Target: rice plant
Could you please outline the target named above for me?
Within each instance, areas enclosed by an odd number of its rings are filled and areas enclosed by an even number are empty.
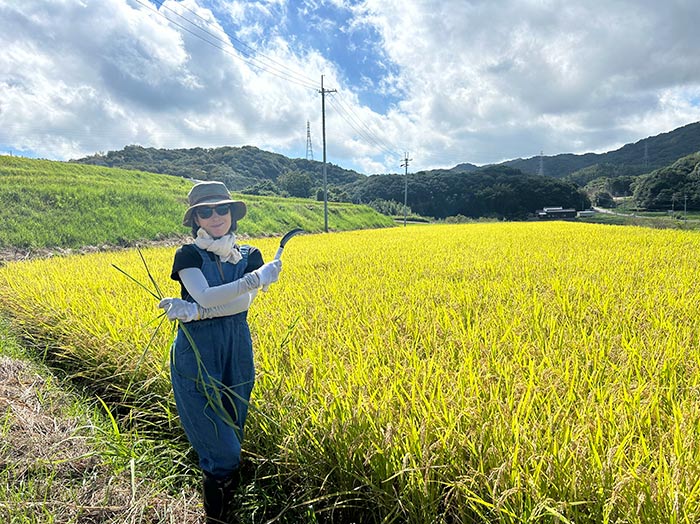
[[[693,232],[564,223],[497,223],[413,227],[298,237],[285,252],[283,276],[268,293],[260,294],[249,314],[256,353],[257,380],[245,446],[261,481],[277,482],[280,500],[271,503],[280,513],[313,514],[315,519],[364,522],[633,522],[694,522],[700,519],[699,287],[698,280],[700,236]],[[109,399],[120,403],[128,384],[132,383],[130,425],[157,418],[165,440],[178,428],[168,384],[167,361],[172,329],[161,329],[142,358],[155,329],[156,301],[111,268],[112,263],[146,281],[137,252],[126,252],[13,263],[0,268],[0,304],[27,335],[50,345],[51,355]],[[150,249],[142,252],[167,296],[179,292],[168,279],[173,249]],[[269,260],[276,249],[275,239],[255,241]]]

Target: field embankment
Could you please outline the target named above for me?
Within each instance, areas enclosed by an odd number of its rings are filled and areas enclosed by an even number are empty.
[[[115,429],[99,403],[70,388],[49,369],[32,361],[13,335],[7,323],[0,319],[0,411],[2,418],[0,429],[0,522],[9,523],[39,524],[56,523],[148,524],[179,522],[196,522],[202,511],[198,491],[192,484],[191,475],[181,467],[169,477],[141,473],[137,476],[130,468],[130,452],[138,453],[141,463],[157,455],[158,464],[166,463],[165,457],[173,454],[144,440],[133,442],[134,446],[125,446],[125,441]]]
[[[298,237],[287,249],[281,281],[259,297],[249,313],[256,351],[257,383],[246,441],[246,456],[255,469],[255,483],[273,490],[252,492],[246,502],[249,513],[261,518],[283,515],[290,522],[313,522],[331,514],[339,522],[351,515],[356,522],[630,522],[696,522],[700,517],[700,402],[700,334],[699,234],[692,232],[566,223],[526,223],[426,226]],[[0,307],[26,335],[42,345],[72,373],[105,397],[118,415],[126,443],[135,434],[172,441],[179,430],[167,381],[168,349],[172,333],[164,324],[154,336],[157,301],[110,266],[114,263],[149,285],[137,252],[126,251],[8,264],[0,269]],[[173,249],[158,248],[143,251],[151,272],[168,295],[176,292],[168,278]],[[276,246],[273,238],[254,241],[270,259]],[[137,475],[154,464],[133,452]]]
[[[0,250],[36,251],[48,248],[79,249],[89,246],[127,246],[142,242],[187,236],[191,233],[181,223],[192,181],[172,176],[86,165],[6,156],[0,156],[0,205],[3,211],[3,226],[0,232]],[[324,226],[323,203],[306,199],[291,199],[242,195],[233,195],[248,203],[248,215],[239,223],[238,234],[253,236],[282,234],[295,226],[310,232],[322,231]],[[329,228],[333,231],[393,226],[393,220],[365,206],[329,202]]]

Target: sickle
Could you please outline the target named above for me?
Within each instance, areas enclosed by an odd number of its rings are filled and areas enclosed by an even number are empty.
[[[300,233],[304,232],[303,229],[295,228],[284,235],[280,241],[279,247],[275,255],[274,259],[280,259],[285,246],[290,239],[294,236]]]

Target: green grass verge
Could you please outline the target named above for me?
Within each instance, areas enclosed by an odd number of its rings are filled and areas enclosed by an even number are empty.
[[[0,155],[0,204],[3,210],[3,227],[0,231],[0,248],[34,249],[39,248],[78,248],[103,245],[129,245],[139,241],[158,240],[190,234],[180,223],[187,205],[186,196],[193,183],[180,177],[94,166]],[[323,203],[312,200],[236,195],[248,204],[249,213],[239,224],[238,233],[247,235],[282,234],[295,226],[310,232],[322,231],[324,227]],[[345,230],[394,226],[393,220],[367,207],[341,203],[328,203],[329,230]]]

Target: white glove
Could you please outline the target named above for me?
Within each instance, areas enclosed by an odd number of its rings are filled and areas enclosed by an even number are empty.
[[[164,298],[159,302],[158,307],[165,310],[167,316],[170,321],[179,320],[183,322],[188,322],[200,319],[200,312],[198,304],[177,298]]]
[[[278,280],[282,265],[281,260],[277,259],[265,264],[253,272],[258,275],[260,281],[259,285],[265,292],[270,285]]]

